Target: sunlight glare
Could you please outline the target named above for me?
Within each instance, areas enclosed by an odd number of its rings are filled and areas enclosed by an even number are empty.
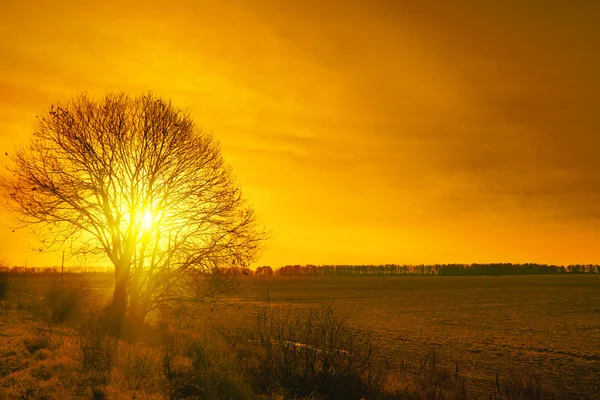
[[[144,231],[148,231],[152,227],[153,221],[153,217],[150,211],[145,211],[143,215],[142,224],[142,228]]]

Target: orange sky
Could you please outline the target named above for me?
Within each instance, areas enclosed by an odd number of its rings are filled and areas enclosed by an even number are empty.
[[[67,99],[85,90],[97,96],[115,90],[136,94],[150,90],[191,111],[195,121],[215,133],[246,194],[254,204],[261,222],[273,232],[259,264],[494,262],[600,263],[600,66],[600,2],[588,1],[439,1],[185,1],[107,2],[3,0],[0,15],[0,151],[9,151],[28,140],[36,114],[51,103]],[[59,264],[60,255],[27,252],[34,239],[0,226],[1,254],[12,264]]]

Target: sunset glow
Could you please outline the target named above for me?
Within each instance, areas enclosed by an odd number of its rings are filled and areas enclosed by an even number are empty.
[[[263,399],[378,400],[415,399],[593,399],[600,390],[600,39],[600,0],[120,0],[0,0],[0,243],[0,399]]]
[[[112,92],[138,94],[150,91],[186,109],[198,125],[213,133],[260,221],[271,235],[257,265],[493,262],[600,263],[600,180],[598,111],[600,107],[598,2],[556,2],[541,8],[529,2],[377,2],[362,0],[324,2],[231,1],[117,2],[41,2],[4,0],[0,14],[0,145],[4,154],[28,143],[37,115],[53,102],[67,100],[85,91],[96,97]],[[0,255],[16,265],[59,265],[60,254],[28,251],[39,247],[34,237],[7,224],[0,228],[0,238],[5,245]],[[156,210],[138,210],[141,229],[149,231],[159,222]],[[0,217],[7,222],[7,211],[1,210]]]
[[[142,225],[142,229],[145,231],[149,231],[152,227],[154,221],[154,217],[150,211],[145,211],[143,214]]]

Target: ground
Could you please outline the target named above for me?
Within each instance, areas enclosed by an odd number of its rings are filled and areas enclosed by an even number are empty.
[[[327,306],[346,318],[352,329],[362,332],[373,340],[377,354],[384,356],[389,374],[395,376],[401,387],[406,375],[420,373],[425,365],[431,365],[433,351],[438,366],[465,382],[472,397],[489,396],[495,389],[497,376],[503,379],[512,374],[540,378],[544,389],[563,398],[581,399],[593,398],[600,390],[600,275],[531,275],[525,276],[448,277],[245,277],[238,279],[239,287],[235,295],[226,299],[227,306],[207,307],[197,317],[198,326],[212,326],[215,332],[232,331],[253,322],[258,310],[268,301],[271,306],[292,311]],[[27,281],[13,278],[11,282],[12,294],[0,303],[0,385],[20,397],[28,384],[43,394],[45,386],[52,395],[59,393],[59,378],[78,376],[72,380],[91,378],[79,376],[81,361],[76,354],[81,342],[68,326],[59,325],[52,328],[48,323],[43,294],[58,281],[57,277],[28,277]],[[131,385],[129,376],[137,370],[124,366],[133,359],[144,368],[152,369],[156,377],[164,355],[158,346],[148,341],[143,344],[119,343],[119,357],[109,376],[110,383],[105,391],[110,396],[120,392],[136,393],[137,398],[165,398],[165,391],[146,382],[142,391]],[[106,275],[89,275],[84,278],[92,291],[86,304],[102,304],[110,298],[112,280]],[[189,355],[180,359],[182,366],[194,364]],[[222,366],[236,362],[232,357],[215,363]],[[67,284],[82,281],[81,277],[67,276]],[[240,387],[247,392],[250,386],[240,380]],[[213,340],[215,346],[224,346],[225,341]],[[63,389],[67,399],[70,388]]]
[[[250,279],[242,281],[240,302],[260,301],[268,291],[272,302],[300,305],[330,301],[341,311],[348,313],[352,322],[358,327],[373,331],[377,341],[396,366],[406,362],[416,364],[431,348],[436,348],[447,362],[451,363],[458,359],[461,373],[470,379],[474,387],[487,391],[492,388],[497,371],[505,371],[515,365],[541,372],[544,377],[544,384],[569,393],[572,398],[594,397],[600,389],[600,275],[529,275],[525,276],[432,277],[338,277],[330,278],[310,277]]]

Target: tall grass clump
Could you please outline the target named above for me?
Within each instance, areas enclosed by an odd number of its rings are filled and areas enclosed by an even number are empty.
[[[383,388],[382,369],[373,354],[371,341],[361,333],[351,328],[347,319],[333,311],[332,304],[306,309],[276,308],[268,303],[260,308],[253,324],[242,329],[232,343],[236,350],[237,357],[255,383],[259,390],[272,394],[284,391],[289,396],[355,399],[378,399],[383,397]]]

